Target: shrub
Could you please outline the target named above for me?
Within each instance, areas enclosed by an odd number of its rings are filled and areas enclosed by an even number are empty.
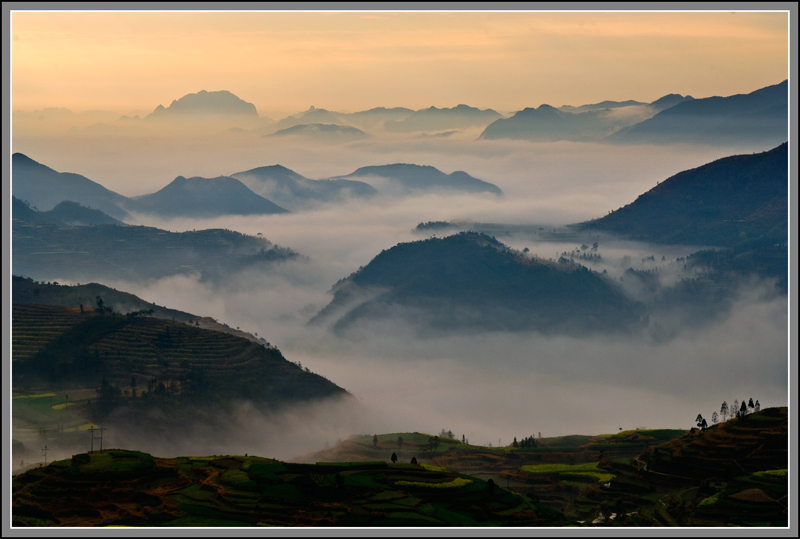
[[[72,458],[73,463],[77,465],[84,464],[88,464],[91,460],[91,456],[86,453],[82,453],[74,456]]]
[[[698,503],[698,507],[703,507],[710,506],[716,504],[720,500],[722,493],[717,493],[713,495],[704,499]]]

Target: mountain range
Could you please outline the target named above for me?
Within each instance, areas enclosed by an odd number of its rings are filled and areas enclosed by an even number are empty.
[[[633,327],[649,313],[663,315],[677,306],[688,320],[703,321],[729,305],[729,294],[750,274],[777,279],[777,291],[786,289],[788,222],[788,144],[783,144],[767,152],[727,157],[668,178],[630,204],[602,218],[569,227],[575,237],[598,231],[610,232],[635,240],[659,243],[718,246],[726,249],[700,251],[682,260],[683,269],[702,268],[700,276],[689,276],[676,285],[662,284],[656,274],[631,268],[623,275],[627,285],[642,288],[640,297],[647,297],[648,304],[633,304],[619,283],[579,264],[586,255],[560,257],[558,262],[541,260],[510,249],[492,237],[473,231],[397,245],[377,255],[371,262],[334,286],[332,301],[310,322],[327,325],[340,334],[368,321],[403,319],[426,331],[507,330],[569,331]],[[430,222],[419,225],[418,229],[450,231],[450,222]],[[586,236],[576,241],[595,242]]]
[[[32,112],[14,111],[14,117],[21,130],[64,129],[70,124],[90,134],[122,134],[129,129],[144,129],[140,134],[152,133],[145,127],[151,125],[163,130],[190,128],[195,131],[220,132],[233,129],[246,133],[282,136],[293,134],[330,142],[355,140],[371,136],[364,129],[400,133],[434,134],[474,127],[486,127],[479,138],[483,140],[516,139],[539,141],[569,140],[574,141],[603,140],[621,143],[777,144],[787,138],[788,116],[788,80],[750,93],[724,97],[695,98],[672,93],[649,103],[633,100],[616,101],[610,100],[578,106],[565,105],[557,108],[547,105],[526,108],[507,118],[492,109],[483,110],[463,104],[450,108],[432,107],[416,110],[400,107],[379,107],[353,113],[332,111],[314,107],[276,122],[266,117],[260,117],[254,105],[241,99],[229,91],[202,91],[181,97],[166,107],[160,105],[142,120],[138,116],[113,118],[114,113],[99,111],[75,114],[65,109],[47,109]]]
[[[548,105],[525,109],[508,118],[499,119],[487,126],[479,138],[484,140],[503,139],[519,139],[543,142],[563,140],[580,141],[604,140],[610,142],[632,144],[662,144],[679,143],[702,144],[743,144],[776,145],[788,138],[788,80],[750,93],[724,97],[694,98],[677,94],[669,94],[648,104],[630,100],[621,102],[609,101],[577,107],[564,106],[557,109]]]
[[[276,246],[261,236],[250,236],[228,230],[215,229],[181,232],[171,232],[152,227],[108,224],[88,226],[71,226],[49,219],[17,199],[14,203],[15,211],[12,215],[12,272],[17,275],[25,275],[40,279],[69,279],[80,282],[111,279],[144,280],[155,279],[171,275],[197,273],[205,280],[227,279],[231,273],[247,268],[267,268],[273,263],[298,258],[298,254],[289,249]]]
[[[273,165],[213,178],[179,176],[157,192],[133,198],[129,198],[109,190],[98,183],[78,174],[60,173],[16,152],[12,157],[12,195],[39,209],[49,210],[63,201],[70,201],[89,208],[98,209],[119,220],[129,219],[129,213],[154,214],[164,217],[211,217],[223,215],[265,215],[285,213],[289,210],[302,210],[316,203],[343,201],[350,197],[369,197],[382,192],[401,195],[427,190],[503,193],[499,187],[473,177],[461,170],[446,175],[434,167],[409,164],[397,164],[359,168],[351,174],[322,180],[311,180],[285,167]]]
[[[364,198],[376,195],[378,191],[369,184],[358,181],[341,179],[315,180],[309,179],[281,165],[271,165],[233,174],[230,176],[239,180],[253,191],[293,211],[307,207],[309,203],[337,201],[349,197],[357,197]]]
[[[126,206],[132,211],[170,216],[201,218],[222,215],[264,215],[286,213],[285,209],[253,192],[237,179],[231,177],[203,178],[199,177],[187,178],[179,176],[158,192],[127,201]]]
[[[718,144],[757,143],[768,147],[785,141],[788,137],[788,80],[778,84],[766,87],[747,94],[741,94],[725,97],[718,96],[684,101],[662,111],[649,119],[613,134],[608,139],[613,142],[658,144],[671,143]]]
[[[660,111],[682,102],[692,100],[691,96],[669,94],[649,104],[631,100],[621,102],[608,101],[576,107],[566,106],[557,108],[544,104],[537,108],[526,108],[510,117],[499,119],[487,126],[479,138],[484,140],[507,139],[516,139],[536,141],[540,142],[565,140],[574,141],[587,141],[600,140],[624,128],[656,115]]]
[[[319,141],[340,142],[346,142],[365,139],[371,137],[367,133],[357,128],[345,125],[314,123],[312,124],[300,124],[279,130],[271,134],[264,136],[274,137],[299,136]]]
[[[456,171],[448,175],[431,166],[423,166],[412,164],[399,163],[390,165],[362,167],[347,175],[331,178],[335,180],[350,180],[361,178],[367,181],[371,178],[380,178],[388,181],[393,190],[408,191],[439,190],[469,192],[486,192],[498,195],[502,194],[501,189],[495,185],[473,177],[462,171]]]
[[[564,259],[559,263],[528,257],[483,234],[463,232],[444,238],[436,238],[400,244],[380,253],[368,264],[335,285],[332,302],[312,319],[310,323],[330,325],[335,332],[344,332],[367,321],[392,320],[395,316],[411,322],[422,332],[488,330],[586,331],[596,329],[619,329],[635,325],[639,320],[640,308],[603,276]]]
[[[632,239],[662,243],[708,245],[730,247],[744,240],[768,237],[776,243],[785,243],[788,238],[788,144],[784,143],[767,152],[726,157],[694,169],[681,172],[661,182],[629,204],[601,218],[580,224],[582,228],[606,231],[624,235]]]
[[[99,210],[88,208],[78,203],[70,201],[62,201],[51,210],[40,212],[32,208],[26,203],[16,197],[12,196],[12,215],[14,219],[31,223],[45,223],[74,226],[113,225],[123,225],[124,223]]]
[[[459,129],[476,126],[484,126],[503,116],[490,109],[482,110],[462,104],[451,108],[430,107],[426,109],[414,110],[401,107],[388,108],[380,107],[353,113],[335,112],[311,106],[307,111],[284,118],[269,128],[272,132],[300,125],[317,124],[329,124],[367,129],[383,129],[390,132],[405,133]]]
[[[484,126],[503,116],[490,108],[483,110],[461,104],[452,108],[442,108],[432,107],[415,111],[403,120],[392,120],[384,122],[384,127],[387,131],[405,133],[419,131],[438,131],[448,129],[461,129],[469,127]]]
[[[124,220],[128,215],[123,208],[128,199],[79,174],[67,173],[60,173],[35,161],[18,152],[12,155],[12,195],[31,204],[42,211],[50,210],[63,201],[68,200],[78,202],[86,206],[99,209],[115,218]]]
[[[228,91],[215,91],[209,92],[203,90],[194,94],[188,94],[172,102],[169,107],[158,106],[152,113],[144,118],[152,120],[166,118],[187,117],[197,115],[243,116],[253,118],[258,118],[258,114],[255,106],[241,99]]]

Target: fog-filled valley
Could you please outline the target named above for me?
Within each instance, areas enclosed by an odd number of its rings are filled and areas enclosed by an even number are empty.
[[[790,244],[796,177],[790,52],[791,8],[765,11],[528,11],[249,10],[207,5],[189,11],[21,9],[5,2],[10,55],[9,147],[4,186],[8,229],[6,373],[10,530],[48,527],[235,528],[732,527],[782,528],[797,520],[788,503],[797,462],[788,437],[793,405],[795,255]]]
[[[673,175],[731,155],[770,151],[769,144],[614,144],[606,142],[480,140],[480,128],[469,127],[439,138],[379,131],[378,136],[354,142],[265,137],[263,128],[187,133],[111,128],[99,136],[99,127],[82,126],[66,133],[14,134],[14,150],[57,171],[78,173],[130,199],[123,222],[178,233],[220,228],[267,240],[292,255],[266,259],[256,266],[223,266],[211,276],[195,262],[166,261],[165,271],[133,279],[112,271],[99,280],[97,270],[35,265],[23,275],[39,281],[66,284],[97,282],[162,306],[213,319],[232,328],[259,336],[278,348],[289,361],[321,375],[352,394],[356,400],[335,405],[312,402],[273,410],[239,399],[219,417],[176,438],[146,435],[147,429],[132,426],[107,434],[112,443],[135,446],[164,455],[200,452],[266,454],[280,458],[296,457],[356,433],[451,430],[481,444],[505,445],[515,436],[539,432],[549,435],[597,434],[638,427],[685,428],[698,411],[713,410],[722,400],[754,395],[773,406],[787,405],[787,296],[779,275],[757,272],[722,278],[710,294],[692,292],[686,283],[714,273],[714,263],[689,256],[714,245],[646,243],[601,231],[583,230],[567,226],[601,217],[627,204]],[[499,325],[437,327],[413,308],[397,303],[334,332],[330,323],[309,323],[332,301],[332,287],[398,244],[446,237],[459,231],[484,231],[517,259],[541,264],[584,266],[633,307],[633,325],[619,331],[533,327],[514,330],[500,319]],[[410,190],[379,176],[348,176],[377,188],[376,195],[312,201],[296,211],[274,214],[173,217],[138,211],[135,198],[159,190],[178,176],[212,178],[279,164],[308,179],[343,177],[362,167],[403,163],[435,167],[446,175],[459,170],[495,186],[503,193],[469,193],[450,189]],[[440,300],[437,308],[458,318],[460,306]],[[416,227],[425,222],[451,222],[446,229]],[[152,257],[168,257],[168,251],[153,251]],[[570,291],[554,290],[555,298]],[[548,310],[562,302],[550,300]]]

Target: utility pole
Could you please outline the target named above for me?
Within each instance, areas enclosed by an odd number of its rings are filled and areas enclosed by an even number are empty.
[[[42,449],[43,450],[44,458],[44,462],[45,468],[47,465],[47,454],[48,448],[46,444]]]
[[[103,431],[107,430],[106,428],[100,427],[102,428],[98,429],[100,432],[100,451],[102,454],[103,448]]]
[[[91,426],[88,430],[90,431],[91,435],[91,447],[90,452],[93,452],[93,442],[95,438],[94,433],[96,430],[100,430]]]

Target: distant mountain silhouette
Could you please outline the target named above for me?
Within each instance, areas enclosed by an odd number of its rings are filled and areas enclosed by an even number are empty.
[[[414,111],[410,109],[399,107],[392,108],[378,107],[363,111],[352,113],[334,112],[312,106],[306,111],[284,118],[272,126],[272,130],[282,130],[298,125],[321,124],[331,124],[345,126],[356,126],[368,128],[380,127],[385,121],[401,121],[411,115]]]
[[[582,266],[566,261],[559,263],[528,258],[490,237],[472,232],[464,232],[442,239],[436,238],[400,244],[377,255],[371,262],[336,285],[332,302],[311,321],[315,324],[331,324],[334,331],[342,332],[362,322],[385,320],[401,317],[422,331],[486,331],[501,330],[582,331],[594,329],[623,329],[639,321],[639,306],[631,302],[604,277]]]
[[[419,133],[418,138],[426,139],[433,138],[446,138],[458,133],[460,132],[456,130],[450,130],[452,131],[447,131],[429,134],[430,133]]]
[[[608,141],[631,143],[684,143],[707,144],[755,143],[765,145],[777,144],[788,139],[788,80],[778,84],[760,89],[749,94],[740,94],[727,97],[712,97],[684,101],[664,110],[653,117],[609,136]]]
[[[285,209],[253,192],[237,179],[229,177],[205,178],[198,177],[188,178],[179,176],[158,192],[143,196],[129,202],[130,211],[159,214],[164,217],[210,217],[222,215],[242,215],[287,213]]]
[[[784,143],[768,152],[727,157],[699,167],[679,173],[663,181],[631,203],[599,219],[582,223],[582,227],[623,234],[634,239],[653,242],[701,245],[733,246],[743,241],[767,237],[774,243],[786,242],[788,237],[788,144]]]
[[[306,111],[290,116],[279,121],[271,126],[276,132],[300,125],[317,124],[347,124],[345,117],[348,115],[342,113],[334,112],[318,108],[312,106]]]
[[[213,115],[234,116],[238,115],[247,117],[258,118],[258,114],[255,106],[241,99],[228,91],[216,91],[208,92],[203,90],[194,94],[188,94],[172,102],[169,107],[158,106],[146,119],[160,119],[191,116]]]
[[[331,179],[349,179],[375,177],[384,178],[405,190],[434,190],[443,189],[467,192],[488,192],[501,196],[502,192],[496,185],[477,179],[462,171],[457,171],[448,175],[431,166],[424,166],[412,164],[392,164],[380,166],[369,166],[360,168],[348,175]]]
[[[268,269],[271,264],[296,258],[298,253],[274,245],[261,236],[249,236],[229,230],[212,229],[177,233],[144,226],[115,225],[74,226],[51,222],[47,219],[15,212],[12,224],[12,272],[16,275],[26,275],[38,279],[69,279],[85,282],[94,280],[121,279],[134,281],[156,279],[178,274],[199,274],[203,280],[221,281],[230,278],[231,273],[248,268]]]
[[[16,221],[33,224],[49,223],[56,224],[64,224],[54,218],[49,217],[48,212],[40,212],[31,208],[29,204],[12,195],[12,227],[13,225],[13,221]]]
[[[526,108],[510,117],[499,119],[487,126],[479,138],[487,140],[502,139],[515,139],[541,142],[566,140],[571,141],[589,141],[602,139],[614,133],[637,123],[681,102],[694,99],[690,96],[682,96],[678,94],[669,94],[649,104],[633,100],[621,101],[607,101],[579,106],[564,106],[557,108],[544,104],[537,108]]]
[[[683,96],[679,94],[668,94],[650,103],[650,106],[655,108],[660,111],[665,110],[676,105],[685,101],[689,101],[695,99],[689,95]]]
[[[399,121],[386,121],[384,126],[387,131],[396,132],[433,131],[448,130],[487,125],[503,116],[492,109],[482,110],[462,104],[452,108],[441,108],[432,107],[416,111],[403,120]]]
[[[89,207],[96,208],[118,219],[125,219],[128,215],[122,208],[126,202],[126,198],[79,174],[67,173],[60,173],[33,160],[21,153],[15,153],[12,157],[12,195],[31,204],[41,211],[50,210],[64,200],[74,201]]]
[[[564,106],[559,109],[544,104],[537,108],[527,108],[508,118],[499,119],[487,126],[479,138],[484,140],[505,139],[527,140],[540,142],[565,140],[572,141],[584,141],[599,140],[625,127],[636,123],[657,113],[657,109],[645,104],[633,101],[625,102],[605,102],[598,104],[571,108],[566,111]]]
[[[370,135],[361,130],[354,127],[332,124],[326,124],[314,123],[312,124],[301,124],[279,130],[267,136],[272,137],[279,137],[295,135],[321,140],[332,141],[346,141],[359,140],[370,137]]]
[[[256,193],[290,210],[299,209],[314,201],[329,202],[348,197],[369,197],[376,194],[377,190],[368,184],[360,181],[339,179],[325,180],[315,180],[309,179],[281,165],[271,165],[233,174],[230,176],[239,180]]]
[[[411,109],[400,107],[389,108],[381,107],[377,107],[364,111],[360,111],[346,115],[348,122],[364,127],[372,127],[383,124],[387,121],[402,121],[415,112]]]
[[[70,201],[62,201],[53,209],[43,213],[51,222],[62,223],[73,226],[112,225],[123,225],[123,222],[114,218],[99,210],[88,208],[78,203]]]
[[[576,107],[567,105],[557,108],[563,112],[583,112],[607,109],[646,105],[646,103],[633,100],[621,101],[613,101],[607,100],[594,104],[589,104]]]

